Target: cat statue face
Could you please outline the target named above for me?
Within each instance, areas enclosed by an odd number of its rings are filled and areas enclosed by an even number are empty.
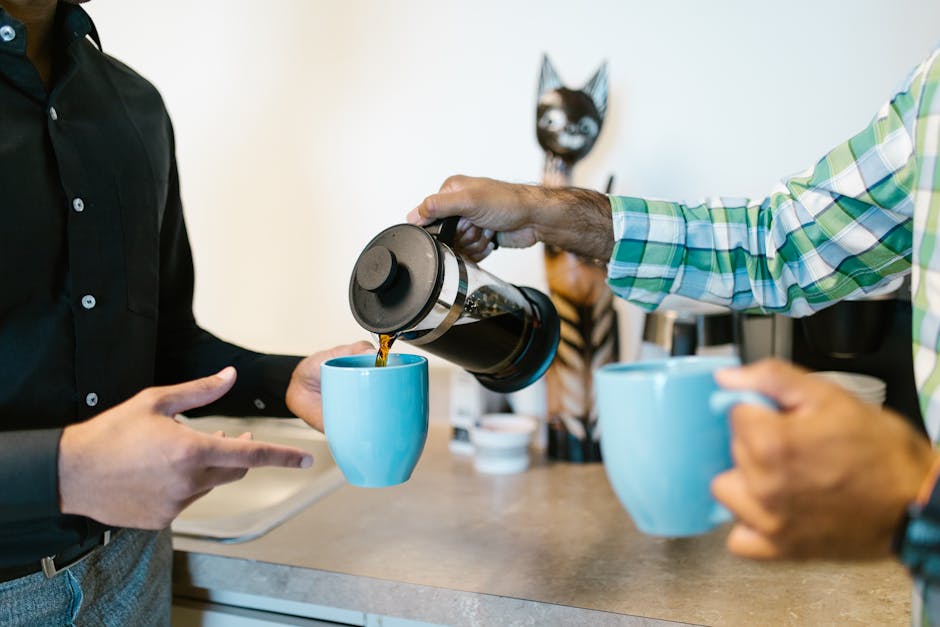
[[[608,88],[606,62],[602,63],[599,69],[581,90],[573,90],[563,86],[548,56],[544,54],[540,74],[536,118],[536,131],[539,144],[545,151],[571,165],[585,156],[592,148],[600,132],[606,110]]]

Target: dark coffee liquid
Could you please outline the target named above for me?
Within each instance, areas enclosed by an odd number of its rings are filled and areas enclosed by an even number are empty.
[[[502,371],[514,362],[524,348],[529,334],[529,328],[532,324],[528,315],[511,312],[454,325],[440,338],[421,346],[431,352],[471,372],[480,373],[492,373]],[[410,335],[406,334],[403,338],[407,341]],[[418,339],[421,335],[415,335],[413,339]]]
[[[388,356],[392,345],[397,337],[397,334],[379,334],[379,345],[380,343],[375,362],[375,367],[386,367]]]

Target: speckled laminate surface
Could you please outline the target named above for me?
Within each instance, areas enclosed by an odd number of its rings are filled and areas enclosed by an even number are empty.
[[[174,581],[179,591],[189,587],[247,593],[442,624],[465,625],[600,625],[655,624],[666,621],[713,625],[906,625],[909,621],[910,584],[902,568],[890,561],[871,563],[757,563],[734,558],[723,549],[727,527],[697,538],[674,540],[652,538],[639,533],[612,493],[601,466],[538,462],[525,473],[511,476],[478,475],[469,459],[453,456],[447,449],[448,426],[434,420],[427,448],[411,480],[402,486],[375,490],[344,486],[259,539],[236,545],[177,538]],[[432,387],[432,415],[444,419],[441,388]]]

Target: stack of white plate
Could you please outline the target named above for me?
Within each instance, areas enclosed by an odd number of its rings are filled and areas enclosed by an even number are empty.
[[[851,393],[864,402],[879,406],[883,405],[886,395],[886,385],[884,381],[872,376],[849,372],[837,371],[821,371],[813,373],[813,375],[834,382]]]

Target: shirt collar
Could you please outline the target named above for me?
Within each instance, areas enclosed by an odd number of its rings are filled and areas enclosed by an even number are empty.
[[[98,34],[94,24],[89,15],[80,6],[68,3],[62,2],[57,7],[54,28],[61,44],[65,50],[75,41],[90,36],[99,49],[102,48]],[[26,47],[26,29],[24,25],[7,13],[4,9],[0,8],[0,51],[6,51],[25,55]]]
[[[98,48],[102,49],[100,39],[96,28],[90,17],[83,8],[75,4],[60,2],[56,17],[61,39],[67,46],[77,39],[82,39],[86,36],[90,36]]]

